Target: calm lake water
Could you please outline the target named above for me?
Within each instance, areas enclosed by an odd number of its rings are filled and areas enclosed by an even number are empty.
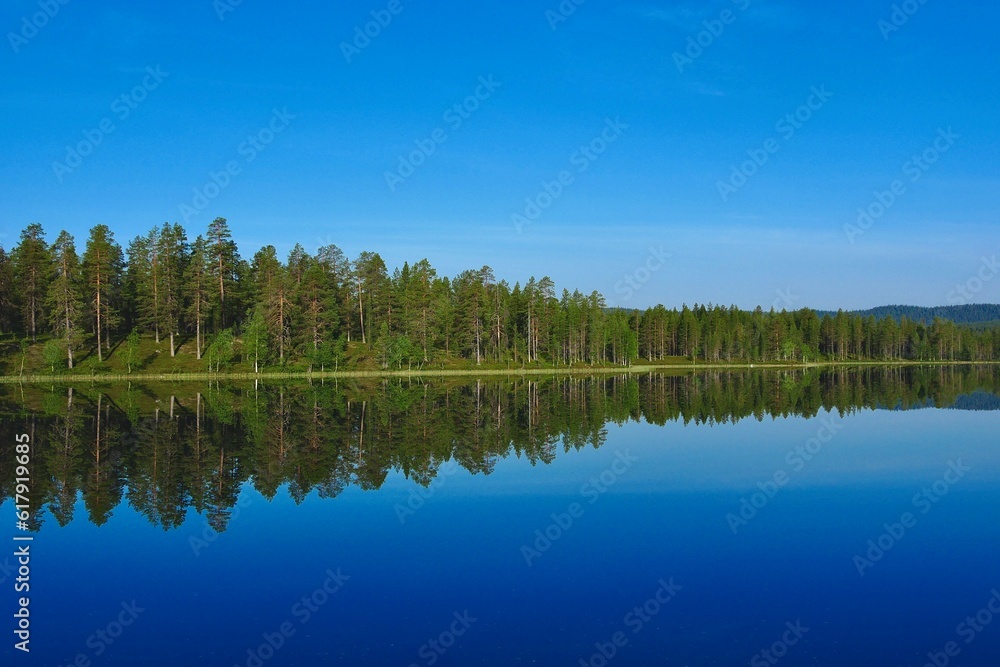
[[[1000,373],[994,367],[891,370],[725,373],[572,379],[251,385],[8,387],[0,397],[0,514],[7,527],[2,533],[3,664],[140,666],[485,665],[993,665],[1000,655]],[[16,543],[13,472],[15,434],[32,436],[31,653],[14,651]]]

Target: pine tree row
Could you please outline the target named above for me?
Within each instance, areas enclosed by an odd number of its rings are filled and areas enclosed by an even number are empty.
[[[811,310],[768,312],[704,305],[669,310],[661,305],[644,311],[608,308],[600,293],[560,292],[549,277],[511,286],[488,267],[464,272],[452,279],[440,276],[426,259],[390,272],[379,254],[365,251],[352,261],[335,245],[320,247],[314,256],[297,244],[283,262],[272,245],[262,248],[248,261],[241,257],[226,220],[218,217],[193,241],[179,224],[166,224],[132,240],[124,251],[106,225],[92,227],[81,256],[71,235],[63,230],[50,246],[39,223],[28,226],[9,255],[0,247],[0,332],[31,340],[45,338],[70,369],[81,355],[95,355],[99,363],[127,336],[147,335],[166,346],[170,355],[192,354],[211,370],[239,363],[258,371],[264,366],[295,364],[317,370],[340,364],[349,348],[360,348],[385,368],[412,367],[461,357],[477,364],[629,364],[637,359],[723,362],[853,360],[988,360],[1000,358],[1000,328],[976,330],[937,318],[930,326],[905,319],[863,317],[842,312],[824,318]]]

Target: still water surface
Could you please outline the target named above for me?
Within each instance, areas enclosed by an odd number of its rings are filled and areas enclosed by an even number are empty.
[[[6,540],[13,536],[13,443],[16,432],[32,434],[34,529],[31,587],[32,636],[30,656],[13,650],[11,613],[4,613],[4,664],[45,665],[460,665],[925,665],[993,665],[1000,656],[1000,596],[1000,447],[1000,382],[995,369],[965,367],[897,371],[781,372],[502,382],[392,382],[376,385],[66,387],[7,390],[2,399],[2,516],[10,520]],[[16,606],[7,547],[0,561],[5,610]]]

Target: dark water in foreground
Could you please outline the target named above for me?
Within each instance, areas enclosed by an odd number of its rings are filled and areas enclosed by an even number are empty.
[[[994,665],[1000,655],[1000,507],[1000,378],[996,369],[962,367],[883,371],[781,372],[502,382],[391,382],[377,385],[201,386],[8,388],[0,398],[0,521],[3,665],[499,665]],[[15,434],[32,436],[31,551],[31,654],[14,650],[15,550],[14,469]]]

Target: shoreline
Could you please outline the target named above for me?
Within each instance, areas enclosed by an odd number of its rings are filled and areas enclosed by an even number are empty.
[[[801,370],[817,368],[866,367],[975,366],[999,365],[1000,360],[984,361],[843,361],[809,362],[644,364],[625,367],[526,368],[497,369],[493,368],[394,370],[372,371],[278,372],[163,373],[34,375],[12,376],[0,376],[0,385],[50,383],[63,384],[80,383],[181,382],[270,380],[376,379],[436,377],[469,377],[585,376],[614,374],[635,375],[664,371],[679,371],[690,372],[720,370]]]

